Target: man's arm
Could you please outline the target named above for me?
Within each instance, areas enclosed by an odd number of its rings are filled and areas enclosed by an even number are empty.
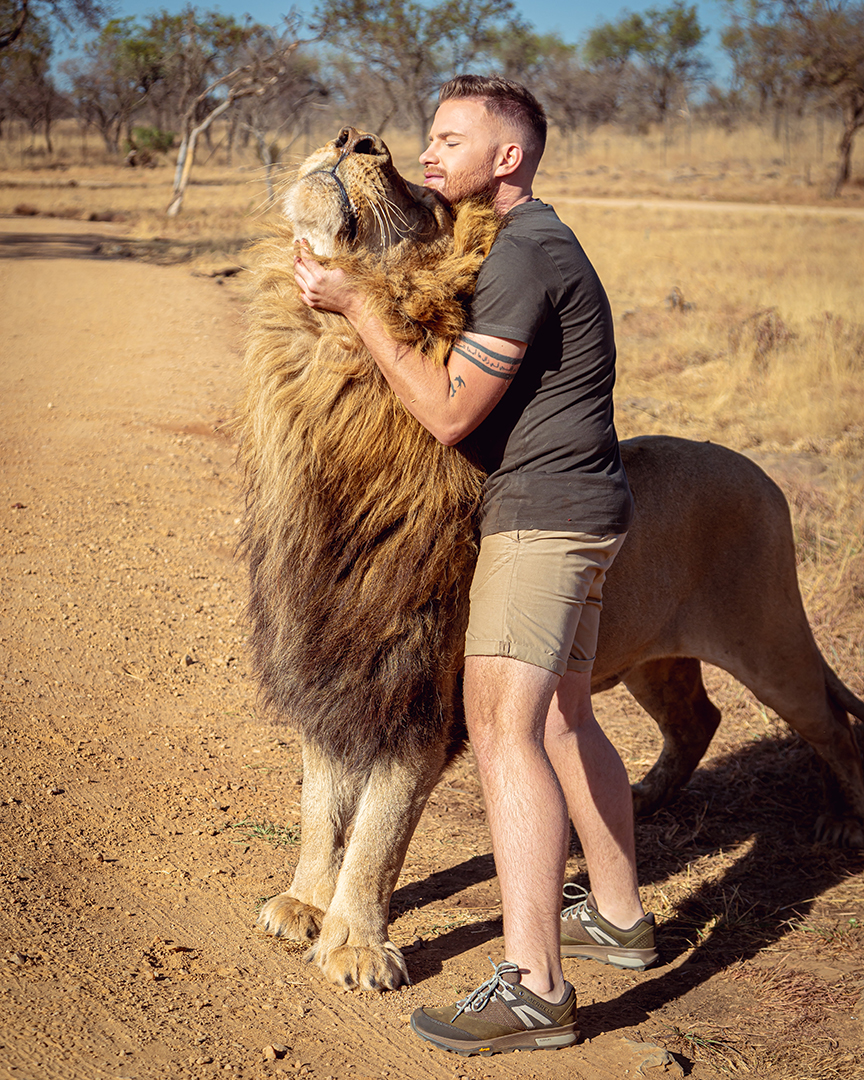
[[[344,315],[355,328],[396,395],[412,415],[442,443],[453,446],[476,428],[500,400],[516,373],[528,345],[520,341],[470,333],[464,334],[454,346],[444,367],[434,365],[419,350],[394,342],[378,319],[366,310],[366,298],[342,271],[325,269],[307,254],[295,259],[295,276],[304,303],[311,307],[335,311]]]

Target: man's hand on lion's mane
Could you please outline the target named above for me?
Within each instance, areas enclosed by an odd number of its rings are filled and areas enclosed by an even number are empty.
[[[350,319],[353,313],[359,313],[363,305],[363,295],[348,284],[348,277],[342,269],[325,269],[312,257],[307,241],[302,238],[299,242],[300,253],[294,256],[294,275],[303,303],[314,309],[327,310],[345,315]]]

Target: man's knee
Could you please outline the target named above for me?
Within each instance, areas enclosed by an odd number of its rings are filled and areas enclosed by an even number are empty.
[[[510,737],[521,732],[527,735],[542,732],[546,714],[560,678],[548,670],[510,658],[498,656],[468,656],[465,660],[464,687],[465,714],[470,737],[473,743],[500,736]]]
[[[594,715],[591,697],[591,672],[568,671],[559,681],[556,694],[550,706],[547,722],[547,735],[562,734],[566,732],[575,732],[597,722]]]

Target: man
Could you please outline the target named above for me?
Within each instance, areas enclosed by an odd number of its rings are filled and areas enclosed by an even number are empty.
[[[419,352],[392,341],[365,308],[365,298],[341,271],[326,271],[305,253],[295,263],[295,277],[307,305],[341,312],[350,320],[403,405],[441,442],[452,446],[471,434],[488,471],[481,522],[481,547],[471,591],[464,680],[466,718],[483,788],[502,898],[505,956],[488,982],[452,1007],[415,1011],[413,1031],[442,1048],[466,1054],[569,1045],[577,1040],[575,991],[563,978],[560,955],[587,956],[639,970],[655,960],[653,916],[644,916],[637,888],[631,798],[625,767],[593,717],[590,688],[604,576],[625,536],[633,505],[620,459],[612,409],[615,349],[610,307],[601,283],[575,237],[550,208],[532,196],[532,184],[545,144],[546,118],[531,92],[507,80],[466,75],[443,86],[428,148],[421,156],[427,187],[451,204],[471,195],[488,194],[505,223],[479,273],[468,331],[456,343],[445,367],[433,367]],[[569,836],[568,810],[582,843],[593,891],[559,912]]]

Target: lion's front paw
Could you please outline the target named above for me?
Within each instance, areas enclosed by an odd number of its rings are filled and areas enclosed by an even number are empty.
[[[318,937],[324,915],[320,909],[297,900],[287,893],[282,893],[272,898],[262,907],[256,923],[261,929],[278,937],[296,941],[313,941]]]
[[[406,964],[399,950],[389,941],[379,945],[359,946],[343,945],[327,948],[319,941],[306,955],[307,961],[316,963],[329,981],[348,989],[374,990],[397,989],[400,985],[410,985]]]

